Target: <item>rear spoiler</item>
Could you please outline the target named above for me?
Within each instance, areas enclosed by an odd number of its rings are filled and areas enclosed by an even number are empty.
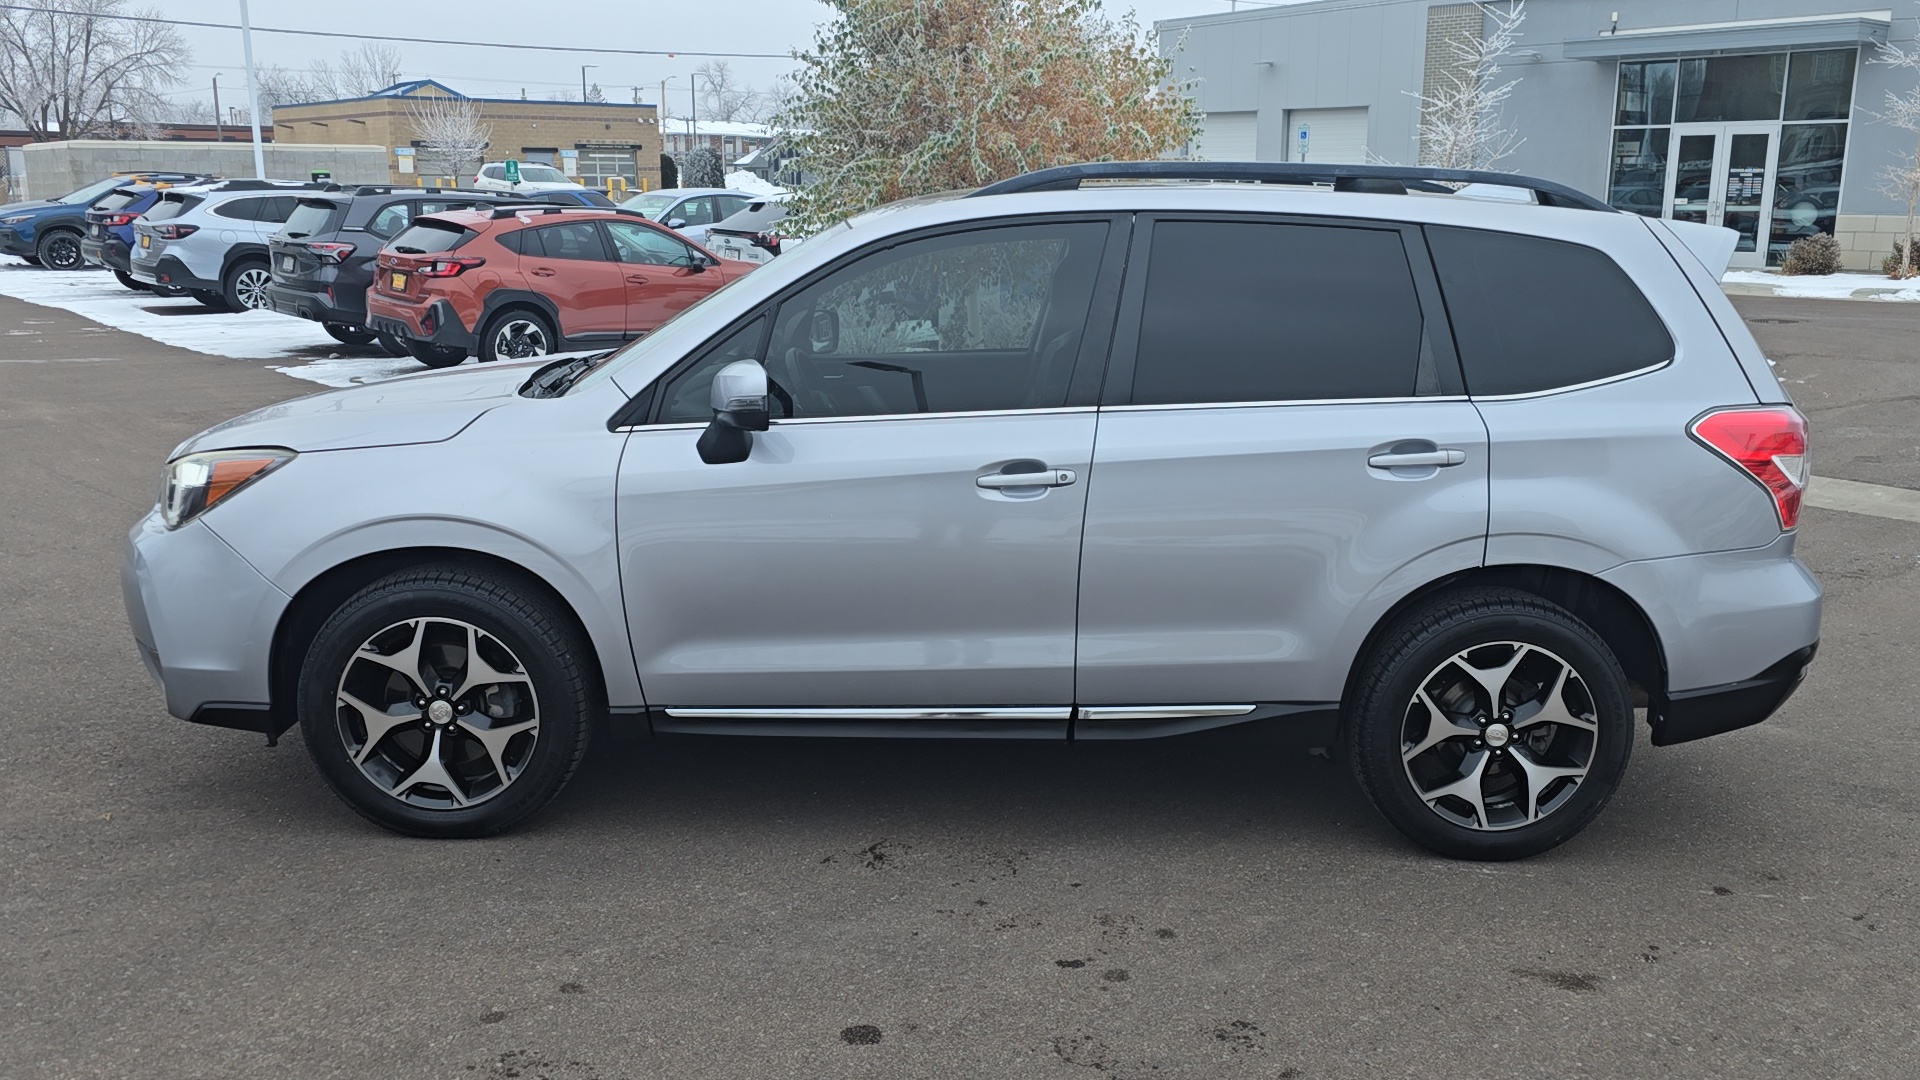
[[[1704,265],[1716,281],[1726,275],[1740,235],[1733,229],[1669,219],[1662,222]]]

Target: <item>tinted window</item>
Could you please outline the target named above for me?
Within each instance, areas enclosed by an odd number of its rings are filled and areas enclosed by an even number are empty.
[[[691,263],[693,253],[687,244],[652,228],[627,222],[606,222],[606,226],[618,261],[625,263],[686,266]]]
[[[225,201],[212,208],[210,212],[222,217],[240,220],[258,220],[267,200],[263,198],[239,198]]]
[[[332,223],[339,204],[322,200],[301,200],[285,223],[282,233],[291,238],[299,238],[311,236],[332,230]]]
[[[796,417],[854,416],[1050,407],[1063,405],[1086,325],[1107,231],[1103,223],[1003,227],[907,242],[855,261],[781,303],[765,361],[770,375],[793,400]]]
[[[1582,384],[1658,365],[1672,358],[1675,346],[1665,327],[1632,280],[1606,255],[1590,247],[1527,236],[1453,228],[1429,228],[1427,232],[1470,394],[1485,396],[1533,392]]]
[[[505,171],[503,166],[494,165],[483,168],[481,175],[488,179],[495,180],[505,180]]]
[[[520,167],[521,181],[526,182],[559,183],[570,182],[568,177],[561,171],[548,165],[543,165],[524,163]]]
[[[389,246],[398,254],[428,254],[450,250],[462,243],[472,234],[459,226],[435,221],[421,221],[411,226],[397,236]]]
[[[549,226],[527,231],[522,240],[522,254],[537,255],[542,254],[551,259],[590,260],[605,260],[607,255],[594,222],[586,221]]]
[[[143,193],[124,189],[110,192],[92,205],[92,209],[104,211],[118,211],[132,204],[143,197]]]
[[[1401,236],[1396,231],[1280,224],[1170,222],[1155,226],[1131,400],[1139,404],[1164,404],[1404,397],[1415,393],[1424,339],[1422,315]]]
[[[202,196],[162,196],[160,200],[143,215],[145,221],[154,222],[174,218],[203,201]]]
[[[665,381],[666,397],[661,413],[662,422],[705,422],[713,417],[709,395],[714,374],[731,363],[742,359],[762,359],[759,354],[766,327],[764,315],[730,335],[692,365]],[[791,411],[779,393],[773,393],[769,404],[776,417],[791,416]],[[783,386],[781,391],[790,394]]]
[[[689,226],[709,224],[717,220],[714,209],[714,200],[710,197],[702,196],[684,200],[668,214],[668,222],[680,221]]]
[[[281,196],[261,200],[256,212],[258,221],[275,224],[281,224],[288,220],[298,203],[298,198],[291,196]]]
[[[398,234],[412,219],[415,205],[408,201],[399,201],[381,208],[367,225],[367,231],[383,238],[389,238]]]

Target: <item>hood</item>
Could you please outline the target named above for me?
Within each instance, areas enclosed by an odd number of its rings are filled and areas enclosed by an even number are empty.
[[[544,357],[537,361],[455,368],[315,394],[265,407],[208,429],[178,446],[168,460],[191,452],[254,447],[280,447],[306,452],[439,442],[452,438],[482,415],[512,399],[532,371],[553,358]]]
[[[11,216],[18,213],[39,210],[54,206],[63,205],[49,200],[27,200],[8,204],[0,205],[0,217]]]

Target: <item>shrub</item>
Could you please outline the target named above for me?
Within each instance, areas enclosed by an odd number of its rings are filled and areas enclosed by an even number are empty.
[[[1893,252],[1883,260],[1882,271],[1890,278],[1901,279],[1920,276],[1920,244],[1914,245],[1915,250],[1908,252],[1905,240],[1896,239]],[[1902,267],[1903,260],[1906,265]]]
[[[1781,272],[1788,275],[1831,275],[1840,269],[1842,253],[1839,243],[1834,236],[1822,233],[1796,239],[1788,249]]]
[[[694,188],[720,188],[725,186],[723,163],[718,152],[706,147],[697,147],[679,154],[677,160],[678,186]]]

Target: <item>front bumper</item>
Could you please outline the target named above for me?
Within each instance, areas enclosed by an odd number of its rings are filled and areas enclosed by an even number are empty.
[[[22,257],[36,255],[35,245],[31,235],[22,233],[14,227],[0,227],[0,252]]]
[[[290,600],[198,519],[176,530],[167,529],[156,508],[131,529],[122,565],[122,589],[129,622],[143,662],[163,691],[168,711],[176,717],[202,723],[278,734],[269,718],[269,663],[274,630]]]

